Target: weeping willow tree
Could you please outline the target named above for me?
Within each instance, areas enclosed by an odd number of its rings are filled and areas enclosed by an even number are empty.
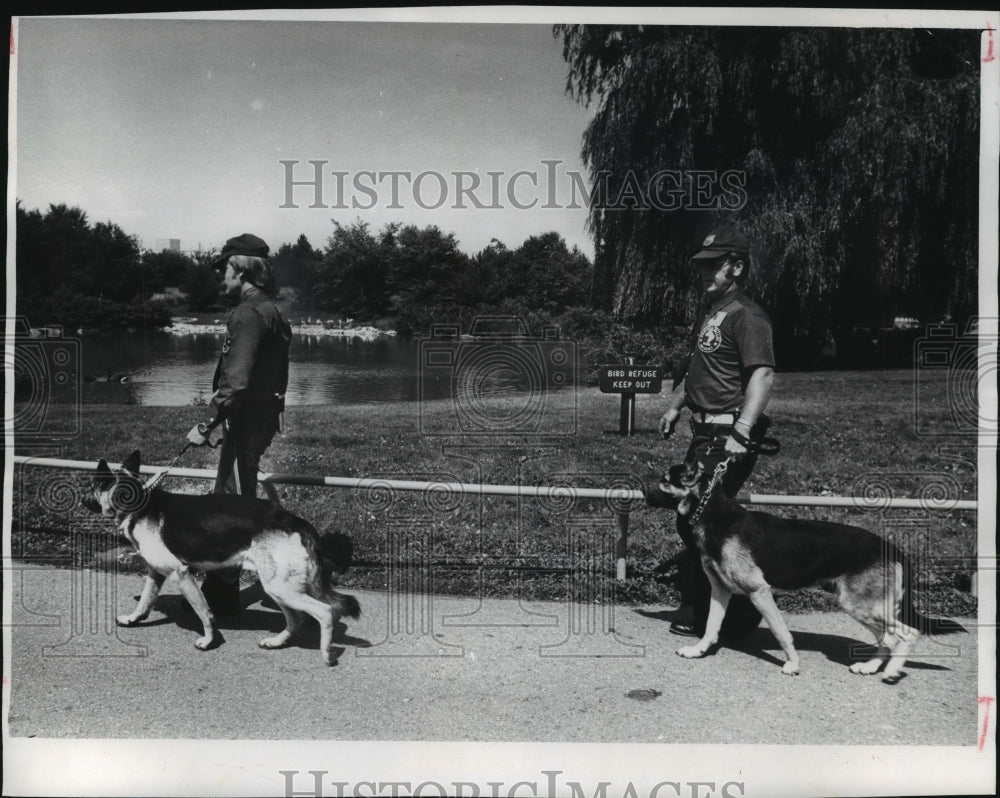
[[[567,92],[596,111],[583,137],[582,155],[593,182],[602,186],[601,201],[591,203],[589,226],[596,245],[594,303],[639,326],[689,321],[698,301],[687,259],[710,229],[723,222],[738,225],[754,242],[750,288],[768,309],[785,340],[813,343],[856,326],[884,323],[899,314],[931,322],[950,317],[960,324],[975,312],[978,251],[979,31],[577,26],[555,26],[569,70]],[[726,175],[738,190],[725,192]],[[663,202],[664,185],[673,202]]]

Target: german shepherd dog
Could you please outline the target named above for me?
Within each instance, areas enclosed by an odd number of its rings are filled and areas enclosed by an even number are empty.
[[[874,635],[878,648],[874,658],[853,663],[848,669],[854,674],[871,675],[883,668],[882,681],[894,685],[905,675],[901,670],[916,641],[933,624],[937,635],[966,630],[953,622],[928,618],[913,609],[913,571],[907,555],[890,542],[862,528],[831,522],[783,518],[760,512],[751,512],[727,497],[721,486],[714,487],[713,474],[706,472],[698,462],[673,466],[657,488],[677,501],[677,513],[689,516],[702,565],[711,585],[711,599],[705,634],[696,644],[680,648],[676,653],[685,658],[702,658],[717,644],[722,621],[732,594],[747,595],[764,618],[786,656],[781,673],[798,675],[800,663],[790,634],[773,600],[772,589],[794,590],[817,585],[837,595],[841,607]]]
[[[330,650],[334,624],[343,616],[358,618],[361,610],[355,597],[339,594],[332,587],[339,536],[320,536],[310,523],[281,507],[274,494],[271,500],[225,494],[186,495],[170,493],[158,488],[147,489],[139,477],[140,455],[136,450],[114,473],[102,458],[83,505],[89,510],[114,518],[121,534],[133,544],[148,566],[148,575],[134,612],[116,617],[117,625],[131,627],[146,619],[167,576],[176,576],[181,592],[201,621],[204,633],[194,644],[200,650],[210,649],[216,641],[214,617],[193,573],[234,566],[247,566],[256,571],[263,589],[283,611],[287,625],[283,631],[258,642],[263,649],[283,648],[309,615],[320,625],[320,650],[327,666],[337,662]]]

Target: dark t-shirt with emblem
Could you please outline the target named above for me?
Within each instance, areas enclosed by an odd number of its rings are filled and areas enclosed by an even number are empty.
[[[775,366],[771,323],[764,311],[738,288],[721,304],[710,310],[702,319],[685,383],[685,390],[688,406],[697,411],[716,413],[734,412],[741,407],[746,384],[755,366]]]

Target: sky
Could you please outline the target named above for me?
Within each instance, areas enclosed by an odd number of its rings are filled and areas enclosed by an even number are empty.
[[[591,257],[584,196],[573,189],[590,185],[580,158],[582,135],[592,112],[566,94],[567,65],[549,24],[430,24],[413,22],[289,21],[279,20],[23,18],[17,27],[16,196],[25,208],[45,211],[51,203],[83,208],[91,223],[111,221],[151,249],[164,239],[179,239],[183,250],[220,248],[227,238],[247,231],[263,237],[273,250],[305,234],[314,247],[324,246],[335,225],[366,221],[374,231],[391,222],[437,227],[456,236],[461,249],[471,255],[496,239],[514,248],[528,237],[554,230]]]

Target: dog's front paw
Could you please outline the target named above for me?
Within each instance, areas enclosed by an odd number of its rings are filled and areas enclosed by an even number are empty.
[[[782,667],[782,673],[786,675],[797,675],[800,673],[799,664],[798,662],[786,661]]]
[[[874,660],[870,661],[860,662],[853,664],[848,668],[851,673],[863,675],[872,675],[878,672],[883,663],[878,660]]]
[[[120,615],[116,617],[116,625],[123,627],[131,627],[136,625],[143,620],[144,620],[145,616],[140,616],[134,617],[130,615]]]
[[[686,658],[699,658],[704,656],[707,650],[698,645],[694,645],[692,646],[688,646],[678,649],[676,653],[680,656]]]
[[[216,639],[214,635],[205,635],[205,636],[198,638],[195,643],[196,648],[202,651],[206,651],[212,648]]]

